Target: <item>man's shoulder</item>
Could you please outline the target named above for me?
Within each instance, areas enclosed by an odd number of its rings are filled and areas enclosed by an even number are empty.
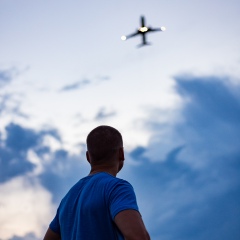
[[[106,172],[101,172],[94,175],[93,176],[92,180],[98,182],[99,184],[103,184],[106,187],[111,189],[117,187],[128,187],[132,188],[132,186],[129,182],[125,180],[114,176]]]
[[[117,177],[113,176],[110,174],[106,172],[102,172],[101,174],[101,178],[102,177],[108,181],[109,181],[116,184],[127,184],[131,185],[128,181]]]
[[[111,192],[112,190],[122,188],[122,189],[127,188],[133,188],[131,184],[127,181],[123,179],[116,177],[106,172],[101,172],[91,175],[89,175],[81,179],[74,185],[72,187],[69,191],[68,193],[70,194],[77,191],[77,192],[82,189],[85,188],[92,188],[94,185],[94,187],[105,188],[106,190]]]

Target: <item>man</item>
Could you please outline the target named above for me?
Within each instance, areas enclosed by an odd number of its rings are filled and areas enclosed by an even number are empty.
[[[150,240],[149,235],[145,227],[139,212],[134,191],[131,185],[126,181],[115,177],[122,168],[124,163],[124,154],[122,137],[119,131],[109,126],[99,126],[91,131],[87,138],[87,148],[86,157],[91,166],[91,170],[89,175],[83,178],[73,186],[63,199],[60,204],[55,217],[51,223],[43,240],[118,240],[122,239],[129,240]]]

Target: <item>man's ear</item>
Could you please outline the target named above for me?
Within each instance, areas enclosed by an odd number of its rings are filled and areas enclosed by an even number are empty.
[[[90,156],[88,151],[86,151],[86,158],[89,163],[90,163]]]
[[[120,160],[124,161],[125,159],[124,154],[124,150],[122,146],[120,149],[119,147],[119,160]]]

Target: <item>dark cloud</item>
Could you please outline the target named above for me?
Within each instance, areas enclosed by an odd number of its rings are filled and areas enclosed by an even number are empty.
[[[78,81],[72,84],[67,85],[61,88],[60,91],[70,91],[78,89],[83,87],[91,83],[91,81],[86,79],[80,81]]]
[[[110,111],[110,112],[105,109],[106,108],[101,108],[98,112],[95,117],[95,120],[102,120],[116,115],[116,112],[112,111]]]
[[[18,152],[16,153],[26,151],[31,148],[37,145],[39,140],[40,136],[32,130],[31,129],[27,129],[13,123],[11,123],[6,127],[7,137],[5,141],[6,147],[11,150]]]
[[[208,161],[210,154],[212,157],[220,157],[224,154],[227,153],[231,154],[239,150],[240,144],[240,126],[239,122],[240,116],[240,90],[237,86],[234,90],[232,86],[224,84],[224,82],[228,82],[227,79],[219,79],[212,77],[206,78],[192,78],[191,80],[182,78],[177,78],[178,85],[177,89],[183,98],[192,100],[182,109],[182,115],[185,120],[184,125],[180,124],[175,126],[175,133],[182,137],[183,141],[186,141],[190,144],[186,147],[186,151],[182,154],[185,159],[187,155],[194,159],[201,160],[196,156],[191,156],[191,153],[196,154],[196,152],[200,152],[199,157],[205,157]],[[196,134],[196,138],[192,136]],[[208,156],[204,156],[206,152]]]
[[[63,197],[68,191],[72,185],[76,183],[79,179],[87,175],[90,169],[85,158],[85,152],[77,156],[70,155],[66,150],[62,149],[55,151],[51,157],[51,161],[45,165],[46,169],[43,173],[38,176],[43,186],[51,192],[53,197],[53,202],[58,204]]]
[[[126,154],[126,165],[119,176],[129,180],[133,185],[136,191],[140,208],[149,231],[153,240],[162,239],[170,240],[177,239],[195,240],[208,239],[214,240],[239,239],[240,235],[239,227],[240,217],[240,178],[239,174],[240,166],[240,156],[239,145],[240,127],[236,119],[239,115],[239,98],[230,87],[222,83],[223,79],[203,78],[187,79],[182,78],[177,80],[177,90],[181,97],[188,100],[180,111],[182,119],[171,126],[171,134],[162,135],[162,125],[157,122],[151,122],[154,132],[154,141],[150,141],[148,146],[144,147],[140,146]],[[89,168],[86,162],[84,154],[77,156],[70,156],[66,150],[59,150],[54,153],[51,161],[45,172],[40,175],[41,182],[53,195],[54,202],[58,203],[71,186],[80,178],[87,174]],[[162,140],[170,137],[168,149],[170,149],[164,157],[158,157],[167,145],[162,145]],[[136,165],[128,165],[127,161],[129,157],[136,160]],[[180,139],[181,144],[176,144],[175,138]],[[154,159],[151,158],[151,150],[155,153]],[[226,117],[223,112],[227,113]]]
[[[17,124],[11,123],[5,127],[6,132],[6,138],[0,140],[0,182],[4,182],[16,176],[26,174],[24,173],[30,172],[34,169],[35,165],[29,161],[28,156],[28,152],[30,149],[34,150],[40,157],[45,152],[50,150],[42,144],[43,139],[45,135],[50,135],[58,140],[60,138],[56,130],[46,130],[38,132],[31,129],[25,128]]]
[[[0,131],[0,183],[5,182],[16,176],[24,175],[33,171],[37,166],[30,161],[28,154],[29,150],[33,151],[41,160],[48,156],[48,161],[43,161],[42,160],[41,165],[45,170],[37,176],[44,187],[52,193],[53,197],[53,201],[58,203],[71,186],[82,177],[88,173],[90,167],[86,164],[85,153],[83,153],[78,156],[70,155],[65,149],[60,149],[53,151],[51,150],[50,146],[45,145],[43,141],[45,136],[51,136],[58,141],[61,142],[61,138],[55,129],[43,130],[38,131],[28,128],[26,128],[14,123],[11,123],[5,127],[6,133],[6,138],[2,139],[2,134]]]
[[[240,100],[237,89],[223,83],[227,79],[218,79],[213,77],[205,78],[191,78],[177,77],[177,90],[181,97],[186,100],[181,112],[181,121],[177,121],[171,127],[171,134],[162,135],[162,125],[156,122],[151,122],[154,132],[154,139],[145,147],[138,147],[128,154],[138,163],[134,168],[127,165],[125,171],[121,175],[130,180],[133,184],[136,190],[139,202],[149,230],[153,239],[162,239],[171,240],[176,239],[193,240],[212,239],[210,240],[240,239],[240,177],[239,173],[240,167]],[[162,144],[168,137],[170,151],[164,156],[162,153],[166,145]],[[155,154],[152,160],[151,150]],[[176,146],[176,142],[182,142]]]
[[[177,115],[182,120],[176,119],[172,125],[163,125],[150,116],[146,127],[150,126],[154,133],[147,146],[138,146],[132,151],[126,154],[126,166],[118,176],[129,180],[133,185],[137,195],[139,205],[148,229],[153,240],[163,239],[168,240],[182,239],[187,240],[223,240],[228,239],[233,240],[240,239],[240,177],[239,173],[240,167],[240,98],[239,89],[225,83],[228,79],[219,79],[215,77],[195,78],[177,77],[177,92],[184,99],[184,104]],[[78,179],[88,174],[89,168],[83,151],[80,155],[71,155],[68,151],[61,149],[52,152],[49,146],[43,145],[42,140],[45,135],[50,135],[59,141],[61,140],[56,130],[42,131],[37,131],[14,124],[9,124],[6,128],[6,139],[1,138],[0,151],[0,183],[17,175],[32,171],[35,166],[27,160],[27,152],[30,148],[42,159],[47,153],[50,160],[44,163],[44,171],[38,177],[42,185],[52,193],[54,202],[58,204],[63,196]],[[128,158],[133,158],[137,164],[133,165],[128,164]],[[14,238],[11,240],[35,238],[30,235],[25,238]],[[99,113],[100,118],[106,114],[102,109]],[[165,128],[170,131],[162,133]]]
[[[229,124],[239,125],[240,101],[240,96],[235,94],[236,89],[232,90],[230,86],[225,85],[222,81],[227,81],[227,79],[223,79],[220,82],[219,79],[212,77],[202,79],[198,78],[193,78],[190,80],[185,80],[181,78],[177,78],[178,84],[177,91],[184,97],[191,97],[191,103],[184,110],[184,114],[189,124],[197,129],[201,128],[201,129],[206,127],[204,126],[213,127],[209,120],[213,120],[219,122],[225,122]],[[240,92],[238,87],[238,93]]]
[[[18,153],[19,152],[25,152],[29,150],[31,148],[33,148],[39,145],[45,135],[50,135],[57,139],[58,140],[60,140],[60,136],[56,130],[44,130],[37,132],[31,129],[20,127],[22,126],[12,123],[11,123],[4,129],[6,129],[7,137],[5,141],[5,144],[7,148]]]
[[[29,233],[25,235],[26,236],[21,237],[14,235],[16,236],[14,236],[10,239],[8,240],[40,240],[40,239],[36,237],[34,233]]]
[[[211,239],[215,240],[220,239],[238,239],[240,235],[239,227],[240,215],[240,209],[239,202],[240,198],[239,181],[239,172],[240,166],[239,162],[240,152],[234,156],[223,156],[222,159],[213,159],[213,163],[202,169],[194,169],[188,164],[181,161],[177,160],[182,148],[182,146],[171,151],[163,161],[157,162],[153,162],[142,155],[135,155],[134,159],[138,161],[139,165],[132,167],[126,166],[126,169],[122,176],[130,180],[136,191],[141,211],[153,239],[166,239],[170,240],[177,239]]]
[[[58,141],[61,142],[61,138],[55,129],[43,130],[38,131],[28,128],[23,127],[17,124],[11,123],[6,126],[6,138],[0,138],[0,179],[0,183],[5,182],[16,176],[23,175],[32,172],[37,166],[30,161],[28,154],[29,150],[33,151],[42,161],[41,165],[45,170],[37,176],[44,187],[52,193],[53,197],[53,201],[58,203],[71,186],[81,178],[88,173],[89,169],[85,159],[85,153],[83,153],[78,156],[70,155],[65,149],[60,149],[53,151],[51,150],[50,146],[45,145],[43,141],[45,136],[51,136]],[[48,161],[43,161],[46,155],[48,156]],[[0,137],[2,136],[0,131]]]

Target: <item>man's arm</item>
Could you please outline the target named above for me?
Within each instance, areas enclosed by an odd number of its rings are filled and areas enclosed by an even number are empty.
[[[150,240],[150,237],[146,229],[140,214],[138,211],[134,210],[125,210],[120,212],[116,215],[114,220],[117,226],[123,235],[125,240]]]
[[[58,234],[54,232],[49,228],[48,229],[43,240],[61,240],[61,236]]]

